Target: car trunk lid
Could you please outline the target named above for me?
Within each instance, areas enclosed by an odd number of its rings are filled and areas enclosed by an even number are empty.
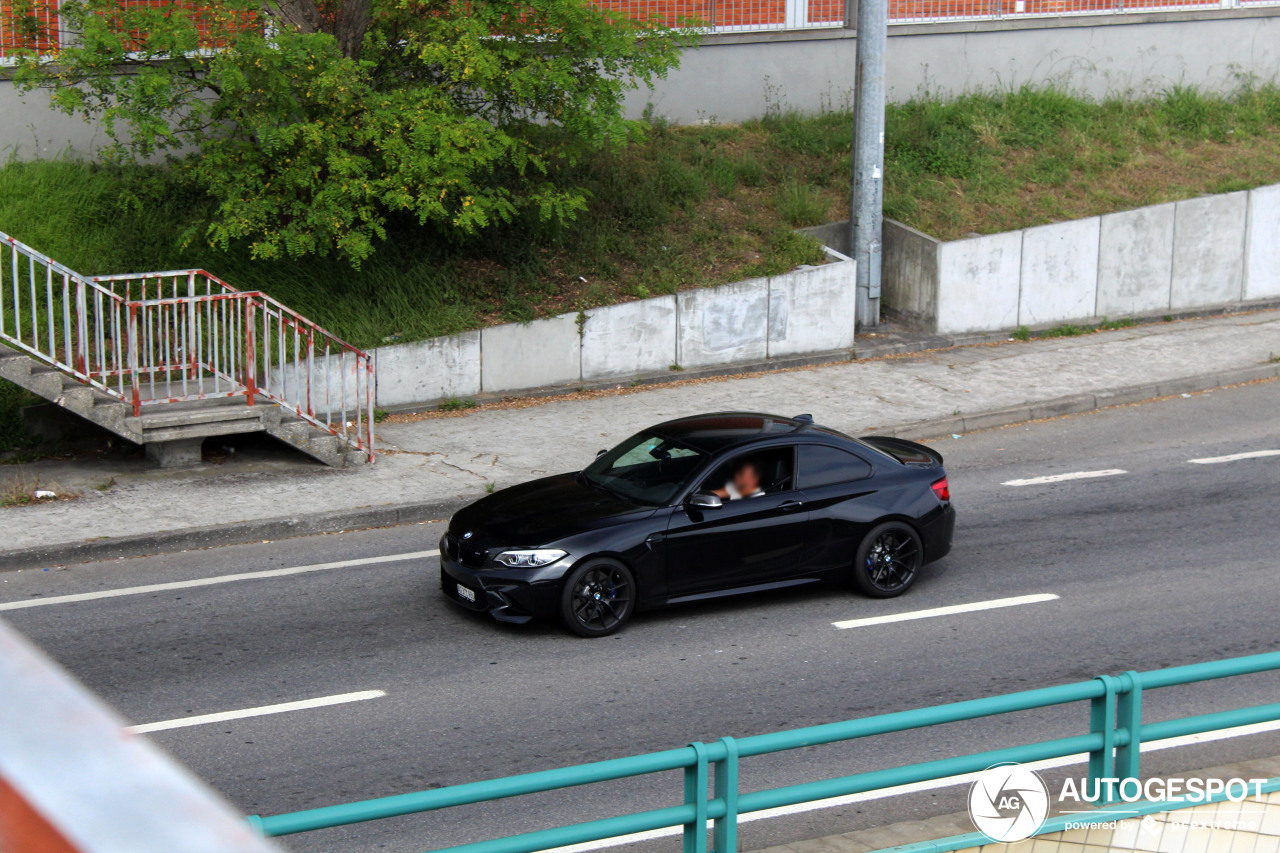
[[[887,436],[869,436],[860,438],[861,441],[897,460],[904,465],[923,468],[940,468],[943,464],[943,457],[936,451],[926,445],[899,438]]]

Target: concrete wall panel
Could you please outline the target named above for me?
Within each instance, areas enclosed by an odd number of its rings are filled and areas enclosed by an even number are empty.
[[[1170,308],[1176,204],[1164,204],[1103,216],[1101,220],[1098,283],[1097,315],[1114,317]]]
[[[1249,195],[1249,217],[1246,264],[1245,299],[1256,299],[1280,297],[1280,184],[1253,190]]]
[[[1247,191],[1186,200],[1177,203],[1171,296],[1171,308],[1190,308],[1241,300],[1243,293],[1244,246],[1248,199]]]
[[[1280,19],[1274,11],[1262,7],[1245,10],[1143,13],[1062,19],[1053,17],[962,22],[950,25],[892,25],[886,51],[886,89],[891,101],[902,102],[924,91],[943,95],[1050,83],[1091,96],[1156,94],[1180,83],[1219,92],[1237,89],[1241,73],[1272,81],[1280,64]],[[657,114],[682,124],[713,117],[721,121],[739,121],[764,115],[769,108],[790,108],[808,112],[852,107],[856,67],[856,40],[849,31],[833,29],[800,34],[750,33],[707,37],[700,47],[683,52],[680,67],[650,90],[638,89],[626,99],[630,117],[639,118],[650,103]]]
[[[481,333],[481,389],[486,392],[497,392],[579,382],[581,378],[581,349],[576,314],[566,314],[553,318],[536,320],[529,324],[509,324],[483,329]]]
[[[894,25],[888,38],[886,88],[891,101],[904,101],[926,91],[942,95],[1050,83],[1095,97],[1116,94],[1150,95],[1181,83],[1219,92],[1236,89],[1242,74],[1272,81],[1280,64],[1280,19],[1273,8],[1254,8],[1107,15],[1062,19],[1052,17],[964,22],[958,25]],[[770,107],[811,111],[852,107],[856,64],[856,40],[851,32],[835,28],[797,33],[744,33],[709,36],[701,46],[682,53],[681,65],[651,90],[642,86],[627,96],[626,112],[638,119],[650,103],[656,114],[687,124],[711,117],[724,121],[739,121],[764,115]],[[102,131],[47,108],[47,94],[37,93],[20,98],[9,81],[0,81],[0,157],[16,149],[21,157],[57,155],[65,150],[84,155],[106,140]]]
[[[767,354],[770,358],[797,354],[852,349],[854,341],[856,291],[855,262],[840,261],[775,277],[769,280],[769,308]]]
[[[381,347],[377,351],[377,400],[379,406],[391,406],[456,397],[470,397],[481,391],[481,332],[473,331],[457,335],[440,337],[419,342]]]
[[[908,323],[924,330],[934,330],[937,320],[938,276],[938,256],[940,241],[898,222],[886,219],[883,227],[882,290],[882,304]]]
[[[375,369],[372,378],[366,370],[360,370],[354,357],[331,354],[327,360],[323,355],[314,356],[309,372],[305,357],[296,366],[291,360],[283,366],[273,366],[264,388],[275,396],[303,409],[307,409],[308,387],[310,392],[310,405],[320,418],[327,409],[336,420],[344,407],[350,417],[362,402],[357,390],[363,390],[367,382],[376,382],[376,369],[377,355],[373,353]]]
[[[1023,233],[1021,260],[1021,284],[1019,314],[1019,325],[1033,326],[1092,317],[1096,304],[1100,218],[1092,217],[1026,229]]]
[[[769,283],[767,279],[759,278],[712,288],[685,291],[677,294],[680,327],[677,354],[681,367],[696,367],[764,359],[767,355],[769,304]]]
[[[676,296],[666,296],[605,307],[590,310],[582,334],[582,377],[586,380],[634,376],[668,369],[676,360]]]
[[[1017,324],[1021,265],[1022,231],[985,236],[940,244],[938,261],[937,332],[945,334],[1011,328]]]

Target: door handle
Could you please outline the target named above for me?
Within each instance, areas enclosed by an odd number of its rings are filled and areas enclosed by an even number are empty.
[[[803,502],[796,500],[788,500],[779,504],[778,508],[785,512],[790,512],[795,511],[803,507]]]

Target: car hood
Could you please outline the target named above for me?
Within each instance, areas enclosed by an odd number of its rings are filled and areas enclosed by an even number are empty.
[[[551,544],[567,536],[619,522],[626,518],[637,518],[653,514],[655,508],[630,502],[610,492],[590,485],[580,479],[576,472],[536,480],[501,490],[466,507],[454,515],[449,529],[458,537],[470,532],[479,547],[509,546],[530,547]]]

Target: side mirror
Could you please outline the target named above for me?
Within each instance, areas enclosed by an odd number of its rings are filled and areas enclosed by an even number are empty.
[[[606,454],[608,452],[607,449],[602,449],[597,452],[597,453],[595,458],[599,458]]]
[[[722,507],[723,503],[721,497],[709,492],[696,492],[690,496],[687,502],[689,506],[702,509],[713,509]]]

